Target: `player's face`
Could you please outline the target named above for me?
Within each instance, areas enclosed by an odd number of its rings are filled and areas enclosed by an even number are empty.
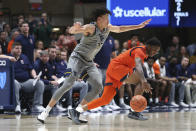
[[[148,56],[152,57],[157,54],[158,54],[158,53],[160,49],[160,47],[158,46],[150,46],[150,44],[147,48],[147,50]]]
[[[98,18],[99,22],[103,28],[106,28],[108,26],[109,22],[109,16],[108,18],[109,15],[107,13],[106,15],[101,15],[103,16],[99,17],[99,20]]]
[[[166,62],[166,58],[164,57],[160,57],[159,61],[161,66],[164,66]]]

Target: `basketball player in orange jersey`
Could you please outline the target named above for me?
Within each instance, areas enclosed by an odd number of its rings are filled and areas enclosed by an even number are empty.
[[[116,93],[116,89],[120,89],[121,85],[125,82],[133,84],[142,84],[136,88],[135,95],[142,95],[144,91],[145,92],[147,93],[151,93],[151,88],[150,84],[148,84],[146,79],[145,79],[142,67],[142,65],[144,61],[147,57],[152,57],[156,54],[157,54],[160,49],[160,45],[161,45],[160,41],[156,38],[155,37],[150,39],[146,42],[146,46],[139,46],[132,48],[113,59],[111,61],[108,67],[106,74],[106,81],[103,93],[101,97],[90,102],[89,103],[72,110],[70,114],[72,119],[76,124],[80,124],[79,117],[80,113],[84,111],[93,109],[98,107],[101,106],[109,104],[111,100],[112,100]],[[148,120],[142,114],[138,112],[134,112],[130,110],[128,117],[133,119],[140,120]]]

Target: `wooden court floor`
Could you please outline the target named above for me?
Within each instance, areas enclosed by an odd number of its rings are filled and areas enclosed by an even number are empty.
[[[127,117],[127,113],[90,113],[82,115],[85,117],[89,120],[88,124],[76,125],[65,116],[61,115],[54,115],[47,118],[46,124],[42,124],[40,123],[36,120],[36,116],[30,115],[6,115],[4,114],[0,115],[0,131],[196,131],[196,112],[194,111],[183,111],[179,112],[162,112],[148,113],[144,113],[144,115],[148,116],[150,120],[144,121],[138,121],[130,119]]]

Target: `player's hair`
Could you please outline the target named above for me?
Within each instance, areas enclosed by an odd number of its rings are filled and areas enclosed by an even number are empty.
[[[17,46],[22,46],[21,43],[17,42],[14,42],[12,45],[12,49],[16,47]]]
[[[160,48],[161,44],[161,43],[159,39],[155,37],[152,37],[152,38],[146,41],[146,45],[157,46],[159,46]]]
[[[111,16],[111,13],[108,9],[104,8],[99,8],[95,9],[92,13],[92,20],[95,21],[97,20],[97,18],[103,15],[110,14]]]

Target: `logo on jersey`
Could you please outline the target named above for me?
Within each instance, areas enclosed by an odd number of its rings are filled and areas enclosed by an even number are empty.
[[[6,72],[0,72],[0,87],[2,90],[5,86],[6,80]]]

